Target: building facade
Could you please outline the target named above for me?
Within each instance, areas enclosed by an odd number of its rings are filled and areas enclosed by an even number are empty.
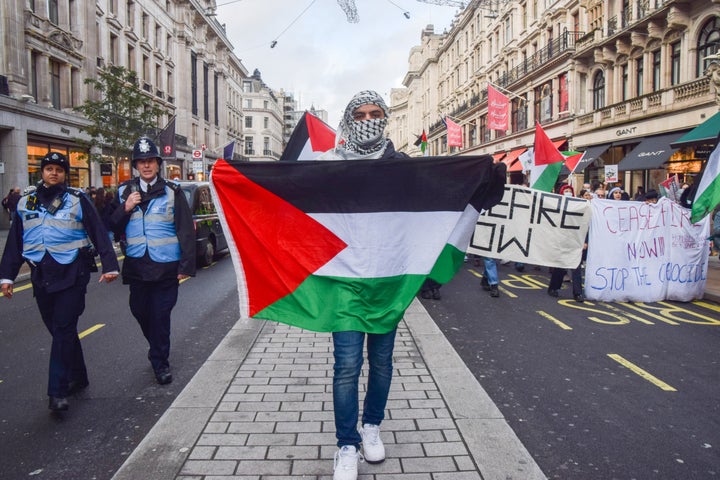
[[[246,68],[233,52],[233,47],[215,13],[216,1],[210,0],[10,0],[0,2],[0,170],[0,189],[7,190],[16,186],[23,188],[38,180],[40,159],[50,150],[64,152],[71,161],[70,186],[111,186],[132,176],[129,159],[120,159],[117,169],[110,175],[101,175],[100,165],[88,161],[81,142],[89,139],[82,129],[89,124],[74,108],[98,96],[85,83],[86,78],[97,78],[99,72],[110,66],[121,66],[136,72],[140,88],[164,113],[157,126],[158,131],[175,117],[176,159],[165,160],[163,176],[179,179],[206,179],[207,170],[223,153],[223,147],[235,141],[235,159],[278,159],[283,149],[284,123],[281,103],[259,76],[249,76]],[[198,150],[205,172],[196,172]],[[7,218],[1,218],[0,228],[7,228]]]
[[[669,175],[677,173],[682,181],[691,181],[709,152],[707,145],[670,146],[690,129],[711,119],[719,107],[720,80],[713,55],[720,51],[720,2],[714,0],[687,2],[668,0],[559,0],[507,1],[476,2],[459,12],[448,32],[438,35],[428,28],[421,35],[421,45],[411,50],[403,89],[395,89],[392,94],[391,136],[410,154],[419,154],[415,141],[422,130],[426,130],[431,155],[488,153],[508,165],[510,182],[520,183],[526,180],[518,157],[533,145],[535,121],[539,123],[560,150],[588,152],[576,172],[578,183],[603,181],[605,165],[618,165],[622,183],[629,192],[639,186],[654,188]],[[487,89],[490,84],[510,98],[508,131],[489,129]],[[447,149],[446,129],[440,119],[447,116],[463,127],[463,147]]]

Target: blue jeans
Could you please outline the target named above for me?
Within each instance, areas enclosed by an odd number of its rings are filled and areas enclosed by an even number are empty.
[[[337,446],[353,445],[358,449],[362,440],[357,429],[359,413],[359,379],[363,362],[363,348],[366,335],[369,367],[368,380],[363,406],[362,424],[380,425],[384,417],[384,412],[389,393],[393,370],[392,361],[396,329],[385,334],[368,334],[356,331],[333,332],[334,356],[333,399]]]
[[[489,285],[496,285],[499,283],[496,260],[492,258],[483,257],[484,261],[484,268],[485,266],[484,275],[487,280]]]

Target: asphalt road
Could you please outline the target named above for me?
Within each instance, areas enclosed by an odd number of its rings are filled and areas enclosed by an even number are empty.
[[[52,415],[47,407],[47,377],[50,337],[41,320],[29,286],[16,285],[16,293],[12,300],[0,299],[0,479],[10,480],[31,478],[61,480],[109,479],[164,412],[238,319],[237,287],[230,257],[226,256],[180,285],[178,304],[173,311],[171,360],[174,382],[167,386],[157,386],[147,356],[147,344],[128,308],[128,287],[117,281],[111,284],[97,284],[97,274],[93,274],[86,299],[86,308],[79,325],[84,353],[91,384],[84,392],[70,399],[70,409],[62,415]]]
[[[500,266],[501,296],[493,299],[479,287],[482,268],[469,261],[452,282],[441,289],[442,301],[421,300],[466,364],[493,399],[548,478],[568,480],[611,479],[707,479],[720,477],[720,367],[717,354],[720,343],[720,305],[711,302],[634,304],[574,303],[569,283],[565,283],[558,299],[546,295],[549,273],[527,266],[525,272],[517,273],[511,264]]]

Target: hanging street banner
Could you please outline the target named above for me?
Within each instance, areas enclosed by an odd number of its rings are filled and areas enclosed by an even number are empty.
[[[467,252],[486,257],[544,266],[575,269],[580,263],[591,216],[590,202],[581,198],[569,197],[515,185],[506,185],[504,195],[500,203],[483,212],[479,217]]]
[[[592,216],[585,276],[585,295],[588,300],[611,301],[655,302],[665,300],[688,301],[702,297],[705,289],[709,252],[707,239],[709,235],[709,216],[694,225],[691,221],[691,211],[663,196],[656,205],[633,201],[591,200]]]

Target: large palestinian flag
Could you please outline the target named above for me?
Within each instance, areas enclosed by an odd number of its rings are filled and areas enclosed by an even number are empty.
[[[472,156],[388,160],[276,162],[216,162],[211,177],[214,199],[229,239],[231,255],[237,272],[241,315],[277,321],[311,330],[324,332],[354,330],[375,333],[388,332],[396,326],[425,279],[430,276],[442,282],[448,281],[461,264],[480,210],[496,204],[502,197],[505,176],[504,165],[493,165],[491,156]]]

